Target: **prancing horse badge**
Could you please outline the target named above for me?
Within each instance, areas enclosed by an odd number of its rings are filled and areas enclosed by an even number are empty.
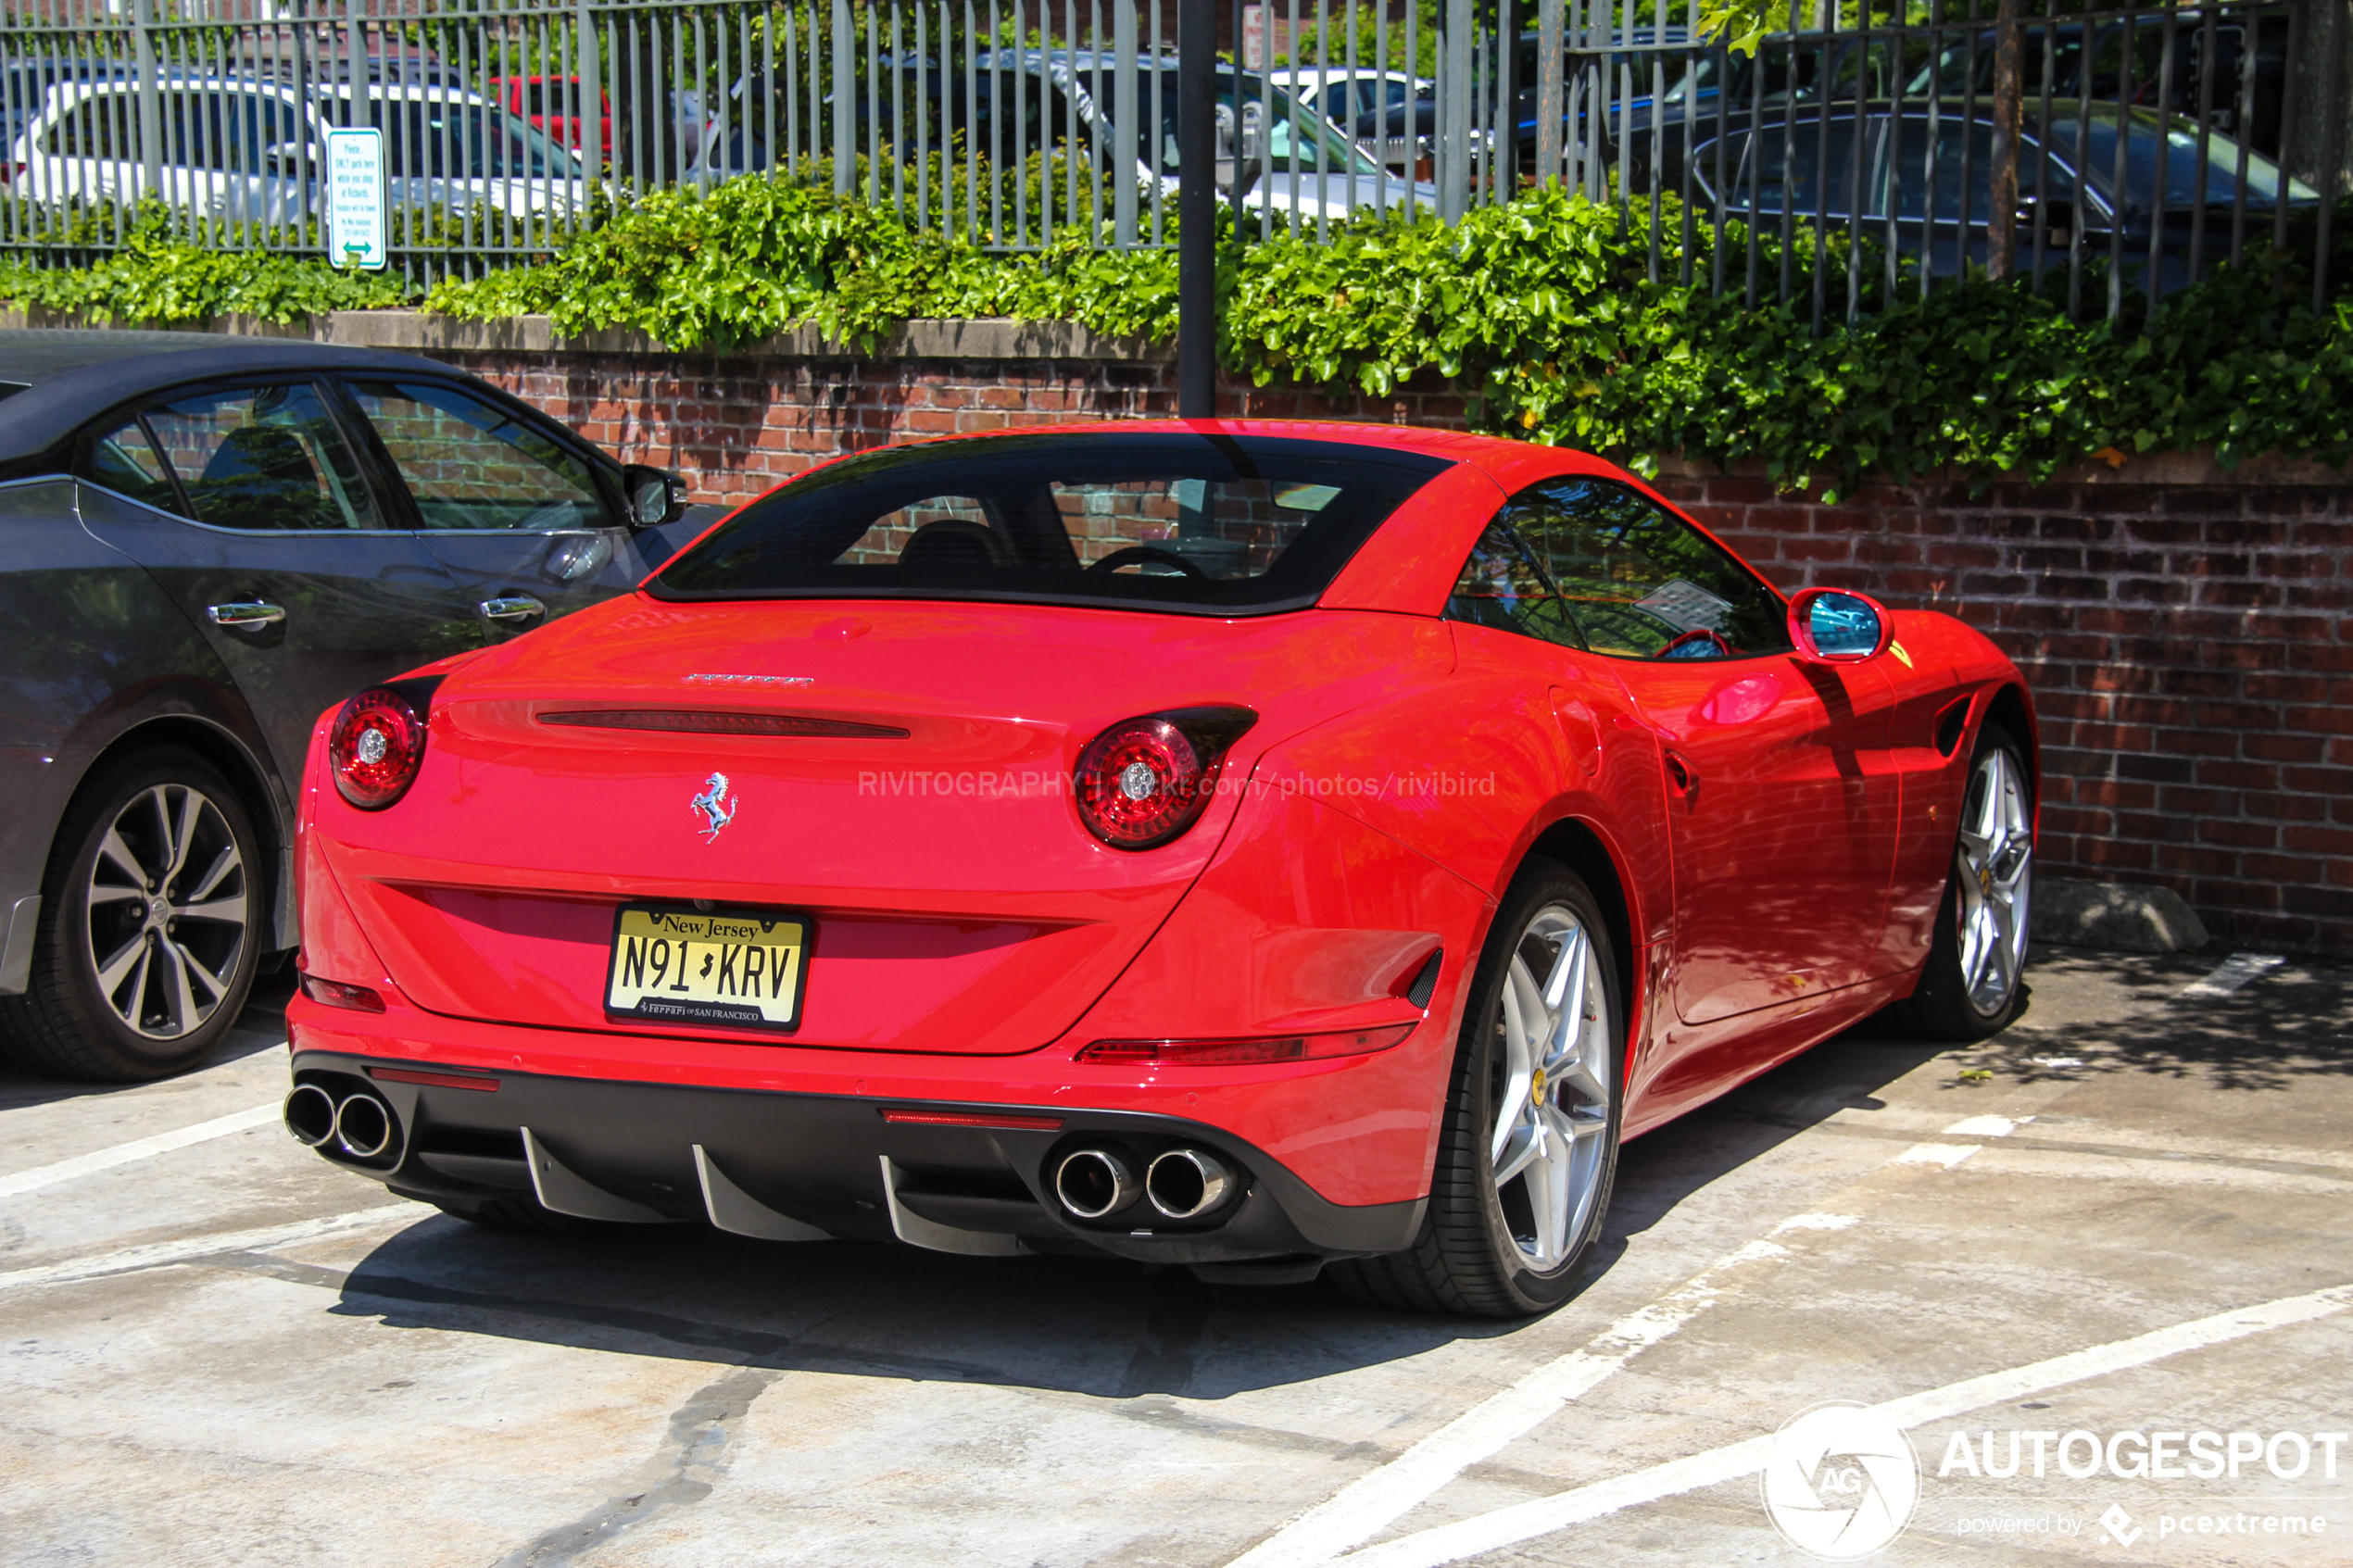
[[[703,792],[693,798],[689,807],[706,817],[706,826],[702,829],[708,841],[715,840],[720,832],[731,822],[740,809],[740,795],[732,802],[727,800],[729,781],[724,773],[713,772],[708,779]]]

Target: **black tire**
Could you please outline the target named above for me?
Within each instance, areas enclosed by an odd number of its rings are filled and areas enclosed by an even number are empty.
[[[1973,992],[1964,960],[1964,936],[1970,901],[1964,879],[1975,881],[1961,837],[1979,811],[1989,757],[1999,757],[2024,795],[2022,805],[2029,835],[2018,874],[2021,886],[2013,911],[2020,926],[2031,919],[2032,785],[2022,747],[2005,729],[1990,722],[1982,726],[1969,761],[1969,782],[1950,859],[1950,870],[1935,921],[1931,948],[1913,996],[1886,1009],[1881,1016],[1893,1027],[1914,1038],[1960,1044],[1986,1039],[2006,1028],[2017,1019],[2025,999],[2022,939],[2007,990],[1998,999],[1989,999],[1982,985]]]
[[[237,1022],[254,980],[270,906],[268,869],[240,796],[212,765],[190,751],[158,747],[106,765],[86,781],[62,820],[45,872],[30,986],[23,996],[0,998],[0,1028],[12,1056],[25,1065],[62,1077],[111,1082],[139,1082],[186,1071],[205,1061]],[[192,906],[201,880],[233,855],[234,869],[204,892],[203,908],[220,912],[243,902],[242,922],[195,915],[150,921],[151,905],[129,891],[136,878],[107,847],[116,829],[143,867],[151,849],[164,876],[151,893]],[[162,819],[150,827],[128,821],[129,813],[151,818],[155,801],[177,816],[193,797],[202,800],[178,865]],[[111,994],[100,979],[98,944],[122,954],[134,940],[144,954]],[[93,904],[94,876],[123,891]],[[145,987],[151,969],[164,993],[151,1001]],[[184,994],[172,984],[178,975],[188,976]]]
[[[1567,1299],[1581,1285],[1601,1235],[1616,1169],[1622,1102],[1626,1016],[1608,933],[1598,903],[1580,878],[1558,863],[1536,859],[1522,869],[1504,904],[1475,973],[1448,1093],[1429,1203],[1415,1243],[1403,1252],[1333,1263],[1327,1275],[1354,1298],[1396,1309],[1502,1318],[1523,1317],[1551,1310]],[[1603,1086],[1606,1109],[1586,1122],[1600,1141],[1588,1210],[1570,1226],[1557,1263],[1532,1265],[1520,1236],[1531,1223],[1524,1209],[1506,1211],[1512,1194],[1498,1188],[1491,1143],[1508,1074],[1504,994],[1513,958],[1524,941],[1538,940],[1531,925],[1565,909],[1586,936],[1604,1015],[1593,1021],[1592,1078]],[[1548,1085],[1531,1087],[1540,1106]]]

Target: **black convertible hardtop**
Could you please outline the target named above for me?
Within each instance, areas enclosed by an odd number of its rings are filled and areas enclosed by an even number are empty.
[[[229,375],[335,368],[460,376],[453,368],[417,356],[290,340],[191,332],[116,331],[104,329],[0,329],[0,478],[36,477],[25,464],[54,448],[88,420],[124,402],[174,386]]]

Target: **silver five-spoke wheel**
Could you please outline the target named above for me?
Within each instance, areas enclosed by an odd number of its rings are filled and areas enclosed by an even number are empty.
[[[1974,763],[1966,796],[1957,842],[1956,920],[1962,984],[1971,1007],[1988,1018],[2007,1011],[2022,975],[2029,936],[2032,824],[2031,796],[2013,753],[2005,746],[1984,748]]]
[[[1551,1310],[1581,1289],[1604,1228],[1617,1162],[1625,1030],[1614,922],[1583,877],[1557,860],[1532,855],[1515,878],[1468,975],[1445,967],[1429,1008],[1443,1014],[1451,986],[1464,985],[1460,1026],[1429,1195],[1415,1238],[1401,1250],[1334,1263],[1330,1274],[1350,1294],[1390,1307],[1509,1317]]]
[[[1529,921],[1505,970],[1492,1060],[1494,1120],[1489,1143],[1494,1185],[1513,1241],[1531,1270],[1549,1273],[1567,1261],[1602,1193],[1612,1120],[1606,998],[1585,925],[1566,905],[1541,907]]]
[[[2010,1025],[2026,1001],[2024,972],[2030,936],[2035,784],[2024,750],[2006,728],[1988,721],[1970,753],[1950,870],[1913,994],[1892,1007],[1885,1018],[1900,1033],[1934,1040],[1967,1041],[1988,1038]]]
[[[218,803],[190,784],[163,783],[143,789],[121,807],[100,841],[86,884],[86,958],[104,1003],[125,1026],[148,1040],[176,1040],[201,1027],[231,996],[253,916],[250,879],[236,838]]]

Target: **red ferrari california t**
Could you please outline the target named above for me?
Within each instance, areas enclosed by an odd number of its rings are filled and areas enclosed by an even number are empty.
[[[467,1219],[512,1228],[692,1221],[780,1241],[870,1238],[973,1255],[1065,1250],[1188,1266],[1214,1281],[1298,1281],[1329,1265],[1344,1287],[1390,1304],[1504,1316],[1543,1310],[1571,1293],[1602,1230],[1619,1145],[1877,1011],[1933,1038],[1983,1037],[2018,1008],[2035,809],[2034,718],[2020,672],[1985,638],[1952,619],[1818,588],[1789,597],[1623,470],[1578,453],[1459,434],[1362,425],[1206,421],[1086,426],[897,445],[838,459],[743,506],[625,597],[356,696],[315,732],[301,810],[302,995],[291,1005],[290,1129],[328,1159]]]

